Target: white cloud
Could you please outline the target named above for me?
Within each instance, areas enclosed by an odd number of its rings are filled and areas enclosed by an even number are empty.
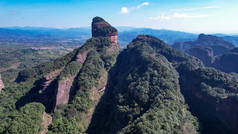
[[[121,12],[119,13],[125,14],[129,13],[129,11],[127,7],[122,7]]]
[[[191,15],[188,17],[193,18],[202,18],[215,16],[216,15],[208,14],[194,14],[196,15]]]
[[[146,2],[142,3],[142,4],[137,6],[137,9],[139,9],[144,6],[148,6],[149,4],[149,2]]]
[[[183,18],[188,17],[188,14],[184,13],[180,14],[175,12],[172,17],[175,18]]]
[[[125,14],[127,14],[132,11],[137,10],[144,6],[148,6],[149,4],[149,2],[145,2],[135,7],[128,8],[126,7],[122,7],[120,13]]]
[[[165,16],[163,13],[160,17],[161,20],[170,20],[171,18],[171,16]]]
[[[167,16],[163,14],[155,17],[149,17],[149,20],[170,20],[171,18],[171,16]]]
[[[152,20],[169,20],[179,18],[201,18],[214,16],[215,15],[207,14],[194,14],[180,13],[175,12],[174,14],[170,15],[164,15],[164,14],[153,17],[150,17],[147,19]]]
[[[207,6],[205,7],[199,7],[195,8],[181,9],[174,9],[170,11],[194,11],[199,10],[210,9],[214,9],[219,7],[217,6]]]

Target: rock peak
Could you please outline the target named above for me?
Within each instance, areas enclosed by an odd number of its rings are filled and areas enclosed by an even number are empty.
[[[138,40],[142,40],[147,41],[148,40],[155,39],[155,37],[148,35],[138,35],[136,39]]]
[[[198,36],[198,40],[205,40],[217,38],[216,36],[208,35],[204,35],[206,34],[202,33]]]
[[[118,33],[117,29],[113,27],[107,22],[102,18],[100,17],[94,17],[92,21],[92,37],[111,37],[109,38],[113,41],[111,42],[117,43],[117,39]]]
[[[137,38],[132,41],[133,42],[138,40],[143,41],[158,41],[164,44],[165,43],[161,40],[157,38],[150,35],[138,35]]]
[[[93,18],[93,21],[94,23],[101,22],[103,21],[104,22],[106,21],[102,18],[97,16]]]
[[[202,35],[201,33],[198,37],[198,43],[199,41],[201,45],[201,41],[203,45],[204,43],[204,42],[208,44],[210,46],[222,46],[226,48],[233,48],[235,47],[232,43],[228,42],[221,38],[217,36],[211,35],[206,35],[202,33]]]

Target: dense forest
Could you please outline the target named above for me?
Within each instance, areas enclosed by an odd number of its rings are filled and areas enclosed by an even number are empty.
[[[132,42],[128,44],[126,49],[121,50],[119,45],[113,38],[118,35],[118,31],[103,19],[99,17],[94,17],[92,24],[92,38],[88,39],[82,47],[75,49],[71,52],[50,62],[30,66],[16,73],[17,78],[10,82],[9,77],[12,71],[6,71],[1,74],[4,85],[0,95],[0,133],[10,134],[19,133],[34,134],[43,133],[54,134],[63,133],[67,134],[84,133],[93,134],[97,133],[102,134],[149,134],[153,133],[170,134],[193,134],[197,133],[208,134],[232,134],[238,133],[238,77],[237,73],[226,73],[212,68],[206,67],[199,59],[171,47],[163,41],[155,37],[147,35],[138,35]],[[236,53],[236,48],[230,52]]]

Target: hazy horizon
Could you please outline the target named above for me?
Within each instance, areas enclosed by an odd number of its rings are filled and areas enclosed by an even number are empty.
[[[124,26],[114,26],[117,28],[122,27],[120,28],[125,28],[127,27],[131,29],[125,30],[117,30],[120,32],[128,31],[138,29],[146,29],[159,30],[163,30],[172,31],[181,32],[193,34],[214,34],[212,35],[217,34],[221,34],[233,36],[238,36],[238,32],[236,33],[223,33],[219,32],[221,33],[217,32],[192,32],[179,30],[167,29],[160,29],[152,28],[144,27],[140,27]],[[54,29],[66,30],[69,29],[91,29],[91,26],[85,27],[73,27],[65,28],[49,27],[45,27],[29,26],[13,26],[9,27],[0,27],[1,28],[9,29],[13,29],[22,28],[22,29],[27,28],[37,28],[41,29],[39,28]]]
[[[221,0],[172,0],[165,1],[157,0],[133,0],[129,1],[123,0],[119,1],[111,0],[103,0],[99,1],[93,0],[39,0],[2,0],[0,3],[0,15],[1,19],[0,23],[0,27],[27,27],[25,26],[34,27],[57,28],[57,29],[68,28],[77,28],[90,27],[92,18],[96,16],[102,17],[112,25],[117,27],[121,26],[124,27],[147,28],[172,30],[193,33],[205,33],[212,34],[216,33],[233,34],[238,34],[238,18],[236,14],[238,11],[238,1],[230,0],[229,2]]]

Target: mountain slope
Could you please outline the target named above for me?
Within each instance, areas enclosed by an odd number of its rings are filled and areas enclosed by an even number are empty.
[[[191,113],[198,118],[201,132],[206,134],[229,133],[237,133],[237,121],[238,117],[236,113],[238,112],[236,108],[238,104],[237,97],[238,90],[237,77],[229,75],[211,68],[205,68],[199,60],[182,52],[173,49],[160,40],[150,36],[138,36],[118,57],[117,62],[114,67],[109,73],[110,77],[106,91],[102,99],[98,105],[87,133],[93,133],[97,132],[104,133],[188,133],[195,133],[196,130],[194,126],[196,122],[186,109],[181,93],[185,96],[185,102],[189,105]],[[186,112],[186,118],[183,116]]]
[[[118,53],[120,49],[120,47],[116,40],[110,36],[100,35],[100,31],[96,30],[100,37],[93,37],[86,42],[83,47],[76,49],[72,52],[61,58],[56,59],[53,63],[48,63],[24,70],[20,72],[16,81],[20,83],[15,83],[17,89],[21,85],[24,90],[19,90],[21,91],[10,93],[10,89],[14,90],[14,88],[7,83],[6,89],[5,87],[3,93],[1,100],[7,100],[7,97],[17,95],[12,100],[12,104],[16,103],[16,108],[10,109],[5,107],[5,102],[1,102],[3,103],[4,110],[9,110],[10,115],[5,115],[5,111],[1,117],[5,120],[1,124],[1,132],[11,133],[11,130],[6,129],[11,122],[10,119],[13,113],[18,109],[32,102],[38,102],[44,105],[48,113],[54,112],[52,125],[48,126],[49,133],[82,133],[89,123],[95,106],[99,100],[107,81],[107,72],[115,62]],[[92,25],[99,23],[95,20],[100,19],[100,23],[105,21],[97,16],[93,21]],[[107,22],[107,27],[97,27],[101,30],[107,30],[112,28]],[[38,129],[35,133],[42,131],[43,127],[39,124],[42,129]],[[26,133],[29,133],[33,128],[30,127]],[[28,126],[22,126],[22,129],[26,128]],[[117,30],[113,32],[117,34]]]
[[[109,83],[103,98],[97,107],[96,111],[91,124],[87,132],[90,133],[187,133],[196,133],[196,119],[188,112],[182,94],[181,96],[178,80],[178,75],[172,66],[165,57],[155,52],[147,42],[139,38],[144,38],[144,36],[140,36],[130,44],[127,49],[121,52],[113,69],[111,70]]]

